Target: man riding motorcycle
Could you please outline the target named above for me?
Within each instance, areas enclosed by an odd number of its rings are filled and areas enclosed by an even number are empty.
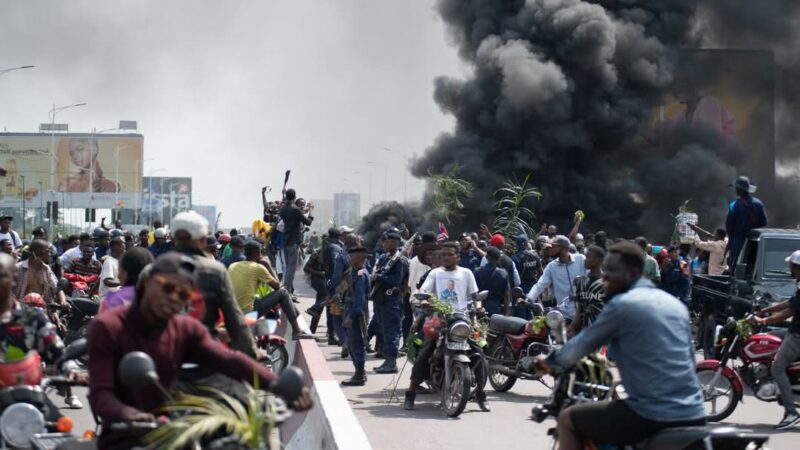
[[[224,345],[214,340],[205,326],[194,318],[180,313],[188,307],[191,292],[195,289],[195,268],[192,258],[176,253],[168,253],[159,257],[141,275],[137,285],[136,300],[128,307],[111,310],[95,318],[89,329],[89,353],[90,399],[93,410],[105,424],[154,420],[153,414],[166,400],[158,387],[150,386],[135,390],[125,387],[116,375],[118,365],[123,356],[134,351],[144,351],[153,359],[161,383],[169,390],[177,381],[181,365],[186,362],[194,362],[206,368],[242,381],[252,382],[254,375],[258,377],[262,388],[269,387],[276,375],[241,353],[228,350]],[[99,448],[129,448],[130,443],[120,442],[120,436],[114,434],[111,428],[104,426],[99,444]],[[301,410],[311,408],[309,389],[305,389],[293,406]]]
[[[626,242],[613,245],[603,263],[604,290],[610,299],[595,322],[565,344],[563,348],[537,361],[540,371],[553,373],[575,365],[581,358],[596,350],[605,343],[609,343],[609,355],[616,361],[628,399],[582,404],[567,408],[559,415],[557,429],[561,449],[581,449],[583,439],[589,439],[595,442],[618,445],[631,445],[664,428],[704,424],[705,414],[702,395],[695,373],[695,364],[687,309],[679,300],[655,287],[650,281],[642,278],[645,256],[641,249],[633,243]]]
[[[800,419],[795,402],[791,383],[786,369],[800,357],[800,249],[785,259],[789,264],[792,277],[798,282],[798,289],[793,297],[789,300],[762,310],[757,314],[764,317],[756,317],[752,320],[759,325],[769,325],[783,322],[791,317],[792,321],[779,349],[771,369],[772,376],[777,384],[782,404],[785,411],[784,417],[775,428],[779,430],[788,429],[800,423]]]

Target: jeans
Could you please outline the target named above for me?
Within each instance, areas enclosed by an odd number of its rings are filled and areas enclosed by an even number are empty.
[[[278,304],[286,315],[290,324],[295,324],[297,319],[297,312],[286,289],[282,288],[269,294],[265,297],[255,299],[254,308],[258,313],[258,317],[265,315]]]
[[[787,414],[797,414],[797,409],[794,402],[794,397],[790,380],[787,371],[788,366],[792,364],[800,355],[800,335],[792,332],[787,332],[779,349],[771,369],[771,373],[777,385],[783,406]]]
[[[294,285],[293,285],[295,274],[297,270],[299,254],[299,246],[295,244],[293,245],[288,245],[284,246],[284,275],[283,284],[290,293],[294,293]]]

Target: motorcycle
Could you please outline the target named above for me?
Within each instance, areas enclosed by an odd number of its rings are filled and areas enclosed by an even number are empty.
[[[285,338],[276,334],[279,320],[278,312],[270,311],[267,315],[259,318],[256,311],[245,314],[246,320],[257,343],[258,348],[264,350],[267,356],[267,359],[273,372],[280,374],[283,370],[289,366],[289,356],[286,347],[287,342]]]
[[[89,323],[99,312],[100,303],[85,295],[81,290],[73,289],[73,285],[66,279],[62,279],[59,283],[59,289],[65,293],[66,303],[64,306],[52,306],[56,309],[52,312],[58,316],[58,321],[64,326],[65,330],[62,334],[63,341],[68,344],[78,339],[85,338],[87,333]]]
[[[435,341],[435,349],[430,360],[430,372],[426,378],[426,383],[435,391],[442,394],[442,406],[448,416],[457,417],[463,412],[468,401],[481,393],[486,382],[487,367],[480,340],[475,333],[475,317],[477,313],[471,304],[467,313],[435,310],[430,301],[438,302],[431,294],[417,293],[412,305],[427,314],[422,332],[429,338]],[[488,291],[483,291],[477,294],[479,303],[487,297]]]
[[[505,392],[510,390],[518,379],[535,380],[546,385],[540,376],[535,373],[525,369],[529,360],[539,355],[548,355],[553,349],[556,344],[549,332],[544,319],[544,310],[538,303],[528,304],[534,318],[530,321],[518,317],[494,315],[490,318],[488,336],[489,347],[486,353],[489,372],[488,377],[489,382],[496,392]],[[515,287],[511,294],[513,299],[524,297],[521,289]]]
[[[72,419],[61,414],[60,410],[47,398],[47,391],[61,387],[74,386],[80,384],[64,377],[56,376],[47,377],[43,375],[41,359],[36,351],[31,351],[22,359],[16,362],[0,363],[0,383],[6,387],[0,390],[0,436],[3,448],[33,448],[41,450],[52,450],[61,443],[77,441],[77,437],[72,435]],[[58,366],[76,359],[86,352],[87,344],[85,340],[78,340],[66,348]]]
[[[723,420],[732,414],[743,397],[743,389],[745,385],[751,389],[757,399],[767,402],[779,401],[777,386],[771,374],[771,367],[787,329],[754,329],[747,323],[754,316],[750,316],[737,322],[733,318],[729,318],[725,325],[717,328],[715,341],[717,346],[721,351],[719,359],[707,359],[698,363],[696,373],[702,388],[707,408],[707,420],[714,422]],[[788,367],[788,373],[795,396],[800,394],[800,360]],[[737,359],[743,364],[737,367],[727,363]],[[717,404],[724,399],[722,406]]]
[[[248,420],[257,420],[258,416],[271,414],[275,424],[283,423],[291,414],[288,406],[300,396],[304,385],[304,375],[298,368],[291,366],[286,368],[277,380],[271,384],[269,391],[273,396],[262,397],[256,393],[258,399],[246,406],[257,408],[248,410]],[[168,401],[175,401],[160,382],[153,360],[145,353],[137,351],[126,354],[119,363],[118,372],[121,383],[130,389],[140,389],[146,386],[153,385],[163,392]],[[189,423],[197,423],[192,417],[209,412],[198,405],[198,410],[171,407],[169,416],[162,416],[153,422],[119,422],[106,425],[118,436],[129,441],[142,442],[146,436],[162,427],[168,427],[173,422],[185,420]],[[227,431],[225,423],[221,423],[216,429],[212,428],[205,429],[201,432],[191,432],[189,448],[197,449],[242,450],[252,448],[243,443],[244,437]],[[268,433],[270,428],[264,421],[260,442],[269,442],[271,437]],[[175,430],[185,430],[179,426]],[[252,439],[251,435],[246,439]]]
[[[584,358],[574,367],[556,374],[556,382],[551,394],[546,403],[534,406],[532,410],[532,419],[540,424],[549,417],[557,418],[561,412],[568,407],[584,403],[614,400],[619,398],[619,384],[614,382],[608,362],[603,355],[594,354]],[[585,440],[584,445],[585,450],[605,449],[636,450],[658,450],[695,449],[712,450],[716,448],[743,450],[765,449],[769,436],[760,434],[742,432],[733,427],[714,428],[702,426],[667,428],[632,446],[619,447]],[[554,338],[559,345],[565,343],[567,339],[563,315],[557,311],[551,311],[546,315],[547,324]],[[554,427],[547,432],[553,439],[553,450],[558,447],[558,435]]]

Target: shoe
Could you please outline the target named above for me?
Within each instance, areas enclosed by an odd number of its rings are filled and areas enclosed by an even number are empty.
[[[383,359],[387,358],[379,351],[376,351],[374,355],[375,358],[378,359]]]
[[[313,306],[309,308],[305,311],[305,312],[313,318],[315,319],[319,319],[321,315],[321,311]]]
[[[796,413],[787,413],[784,417],[780,423],[774,428],[777,430],[785,430],[793,427],[800,422],[800,416]]]
[[[398,373],[398,368],[396,364],[396,360],[393,358],[387,358],[381,366],[374,368],[374,372],[381,374],[394,374]]]
[[[346,359],[349,358],[349,351],[346,346],[345,348],[343,345],[341,352],[341,355],[340,355],[342,359]]]
[[[407,410],[413,410],[414,408],[414,404],[416,395],[414,392],[406,391],[405,394],[404,409]]]
[[[297,333],[293,333],[292,337],[292,341],[293,340],[314,339],[316,339],[315,336],[309,333],[302,331]]]
[[[372,346],[368,344],[365,350],[367,354],[372,354],[376,352]]]
[[[489,403],[485,392],[481,392],[476,394],[476,400],[480,409],[485,412],[491,412],[490,404]]]
[[[349,379],[343,380],[341,383],[342,386],[365,386],[367,379],[364,369],[356,369],[354,375]]]
[[[327,344],[330,346],[336,346],[340,345],[340,343],[336,337],[330,336],[328,338]]]
[[[66,405],[71,409],[83,409],[83,405],[77,397],[77,396],[73,395],[68,397],[65,400]]]

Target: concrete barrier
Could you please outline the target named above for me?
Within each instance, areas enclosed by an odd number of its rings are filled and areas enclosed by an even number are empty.
[[[315,405],[310,411],[303,413],[296,413],[280,426],[281,442],[286,450],[307,450],[311,449],[332,450],[372,450],[366,434],[354,414],[348,401],[330,370],[324,357],[315,340],[291,341],[291,328],[285,326],[287,321],[284,315],[276,332],[287,339],[287,349],[291,363],[302,370],[311,388]],[[302,328],[308,328],[301,316],[298,320]]]

